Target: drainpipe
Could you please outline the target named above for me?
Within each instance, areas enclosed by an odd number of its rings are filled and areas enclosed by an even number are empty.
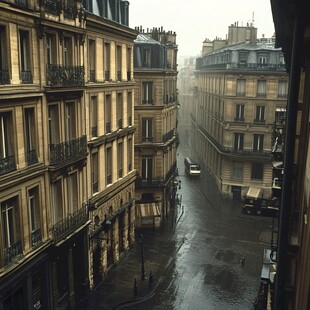
[[[288,248],[290,233],[291,214],[293,209],[292,190],[293,181],[294,177],[293,173],[294,169],[294,156],[297,118],[298,106],[298,100],[300,79],[302,60],[302,48],[304,33],[304,28],[301,16],[297,10],[296,10],[292,48],[292,53],[290,71],[290,81],[286,117],[285,149],[284,158],[284,175],[282,191],[279,228],[278,252],[276,281],[275,304],[275,310],[286,309],[286,293],[285,286],[287,282],[287,275],[289,268]]]

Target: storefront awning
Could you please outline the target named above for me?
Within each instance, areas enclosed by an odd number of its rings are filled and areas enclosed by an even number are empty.
[[[145,203],[141,204],[137,204],[137,216],[140,217],[160,217],[160,203]]]

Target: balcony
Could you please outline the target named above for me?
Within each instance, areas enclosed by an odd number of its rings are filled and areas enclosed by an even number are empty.
[[[234,118],[234,122],[237,123],[244,123],[245,121],[245,119],[243,118]]]
[[[15,4],[18,6],[23,7],[28,7],[28,5],[27,0],[15,0]]]
[[[174,129],[170,131],[164,135],[163,136],[163,142],[165,143],[169,140],[173,138],[174,134]]]
[[[21,241],[19,241],[4,250],[4,264],[5,266],[9,264],[19,258],[22,254],[22,246]]]
[[[121,71],[117,71],[117,81],[121,81]]]
[[[253,123],[258,124],[265,124],[265,119],[255,119],[254,118]]]
[[[47,64],[47,86],[52,87],[73,87],[84,86],[84,66],[67,66],[59,65]]]
[[[59,2],[54,0],[45,0],[44,5],[45,12],[50,13],[54,15],[59,15],[60,12],[59,7]]]
[[[38,160],[37,159],[36,150],[30,150],[26,152],[26,158],[28,165],[34,164],[37,163]]]
[[[122,119],[118,119],[118,128],[121,129],[123,128],[123,120]]]
[[[112,176],[110,173],[109,176],[108,174],[106,178],[107,184],[111,184],[112,182]]]
[[[70,214],[64,219],[55,224],[51,229],[54,242],[57,242],[63,239],[75,230],[87,222],[88,218],[87,209],[86,207],[82,207],[82,208],[73,213]]]
[[[0,70],[0,85],[10,84],[9,70],[8,72],[8,70]]]
[[[123,170],[121,167],[118,171],[118,177],[121,178],[123,177]]]
[[[153,142],[153,137],[142,137],[142,142],[151,142],[149,143]]]
[[[56,166],[84,158],[87,154],[87,143],[86,136],[82,136],[82,137],[70,140],[62,143],[56,144],[52,144],[49,146],[50,152],[50,165],[55,166]]]
[[[23,71],[22,70],[21,75],[22,84],[32,84],[33,82],[32,75],[31,71]]]
[[[64,17],[68,19],[72,19],[72,21],[75,17],[75,8],[71,6],[65,6],[64,9]]]
[[[105,71],[105,79],[106,81],[110,81],[110,71]]]
[[[14,156],[9,156],[5,158],[1,159],[0,160],[0,175],[4,175],[5,174],[16,170],[15,156],[13,155]]]
[[[142,102],[142,104],[153,104],[154,102],[154,100],[152,99],[143,99]]]
[[[92,185],[92,187],[93,193],[97,193],[99,191],[99,187],[98,180],[96,183],[95,181]]]
[[[97,127],[98,126],[92,126],[91,129],[91,136],[93,137],[97,137],[98,132]]]
[[[96,71],[94,70],[90,70],[89,74],[90,74],[89,80],[91,81],[89,82],[96,82]]]
[[[31,241],[32,247],[34,247],[40,243],[41,243],[42,240],[41,231],[42,230],[38,229],[34,231],[31,234]]]
[[[111,131],[111,122],[107,122],[105,126],[106,132],[106,133],[110,133]]]

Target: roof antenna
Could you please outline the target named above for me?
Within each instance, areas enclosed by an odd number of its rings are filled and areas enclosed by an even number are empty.
[[[252,27],[254,27],[254,10],[252,13]]]

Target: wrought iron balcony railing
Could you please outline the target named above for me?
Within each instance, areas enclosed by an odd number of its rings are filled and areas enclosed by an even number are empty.
[[[5,249],[4,250],[4,264],[5,266],[9,264],[17,259],[23,254],[22,251],[22,246],[21,241],[16,242],[16,243]]]
[[[112,175],[107,175],[106,180],[107,180],[107,184],[111,184],[112,182]]]
[[[13,171],[16,170],[15,156],[13,155],[14,156],[9,156],[5,158],[1,159],[0,160],[0,175],[4,175],[5,174]]]
[[[142,102],[142,104],[153,104],[154,102],[154,100],[152,99],[143,99]]]
[[[21,74],[21,79],[23,84],[32,84],[33,82],[32,75],[31,71],[22,71]]]
[[[7,70],[0,70],[0,84],[2,85],[6,84],[10,84],[10,82],[9,71]]]
[[[110,71],[105,71],[105,79],[106,81],[110,81]]]
[[[97,130],[97,126],[93,126],[92,128],[91,126],[91,133],[92,137],[97,137],[98,131]]]
[[[87,154],[87,143],[86,136],[82,136],[82,137],[70,140],[62,143],[56,144],[52,144],[49,146],[50,152],[50,164],[53,165],[59,165],[64,163],[67,162],[80,159],[86,156]]]
[[[122,119],[118,119],[118,128],[121,129],[123,128],[123,120]]]
[[[121,81],[121,71],[117,71],[117,81]]]
[[[90,70],[90,74],[89,72],[90,76],[90,82],[95,82],[96,80],[96,71],[94,70]]]
[[[153,137],[142,137],[142,142],[153,142]]]
[[[105,125],[106,133],[110,133],[111,131],[111,122],[106,122],[106,127]]]
[[[34,247],[40,243],[41,243],[42,239],[41,230],[39,229],[36,230],[31,233],[31,239],[32,247]]]
[[[64,9],[64,17],[68,19],[74,19],[75,17],[75,8],[71,6],[65,6]]]
[[[84,66],[65,66],[61,65],[47,64],[47,86],[54,87],[75,87],[82,86],[85,84],[84,79]]]
[[[35,149],[33,150],[28,150],[26,153],[26,158],[28,165],[34,164],[37,163],[38,160],[37,159],[36,150]]]
[[[119,178],[123,177],[123,170],[121,167],[118,171],[118,174]]]
[[[98,192],[99,186],[98,182],[94,182],[92,186],[93,192],[94,193]]]
[[[26,7],[28,6],[28,1],[26,0],[15,0],[15,3],[17,6]]]
[[[171,139],[172,139],[172,138],[174,135],[174,129],[170,131],[164,135],[163,136],[163,141],[164,143]]]
[[[44,4],[44,8],[47,13],[50,13],[54,15],[58,15],[59,13],[60,4],[59,1],[51,0],[45,0]]]
[[[51,229],[54,242],[59,242],[57,241],[61,240],[78,228],[87,222],[88,219],[87,208],[83,206],[82,208],[70,214],[64,219],[55,224]]]

